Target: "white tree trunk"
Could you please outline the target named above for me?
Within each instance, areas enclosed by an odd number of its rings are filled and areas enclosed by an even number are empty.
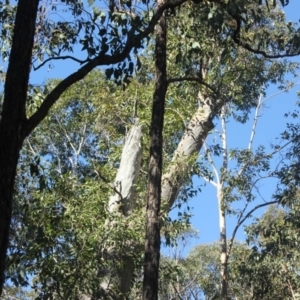
[[[221,125],[222,129],[221,133],[222,153],[223,160],[222,167],[223,171],[221,171],[220,180],[217,186],[217,194],[219,209],[220,238],[220,246],[221,254],[220,252],[221,272],[221,300],[227,300],[228,296],[228,264],[227,244],[226,225],[226,204],[224,201],[224,193],[223,195],[224,187],[224,183],[223,172],[228,172],[228,158],[227,139],[226,116],[226,106],[223,106],[221,110]]]
[[[223,186],[219,184],[218,183],[217,190],[218,205],[219,215],[220,239],[220,254],[221,272],[220,270],[221,276],[221,299],[223,300],[227,300],[227,295],[228,291],[227,290],[228,286],[227,265],[228,258],[227,253],[227,246],[226,225],[226,219],[224,206],[223,199]]]
[[[109,198],[108,209],[111,213],[120,213],[124,218],[130,215],[135,207],[135,201],[136,187],[138,180],[140,170],[142,155],[141,139],[142,137],[142,126],[137,118],[136,118],[135,122],[126,137],[122,153],[120,164],[114,183],[114,194]],[[131,284],[134,272],[134,261],[131,255],[122,254],[122,265],[117,270],[117,274],[112,275],[105,279],[103,281],[101,285],[106,294],[115,294],[111,297],[114,299],[124,299],[124,295],[130,291]],[[116,249],[107,249],[107,253],[112,260],[117,258],[119,254],[114,251]],[[107,222],[106,226],[112,225],[111,223]]]
[[[219,111],[222,101],[217,101],[213,102],[211,99],[202,97],[200,93],[199,94],[200,106],[197,111],[193,116],[190,121],[181,140],[178,145],[173,157],[172,162],[162,178],[162,198],[167,204],[167,209],[170,210],[176,199],[181,188],[186,182],[189,179],[183,174],[187,174],[189,166],[187,159],[192,155],[199,152],[202,147],[205,140],[210,131],[214,128],[213,120]]]
[[[119,168],[116,177],[114,184],[115,193],[110,198],[108,207],[110,212],[114,212],[118,211],[122,212],[124,216],[130,215],[135,205],[135,197],[136,185],[138,180],[141,162],[142,154],[141,140],[142,136],[142,127],[137,118],[135,123],[127,134],[125,142],[123,149]]]
[[[181,188],[188,179],[188,172],[189,165],[187,159],[192,155],[199,152],[207,136],[214,127],[212,120],[219,112],[222,105],[222,101],[213,101],[209,98],[205,98],[199,93],[199,107],[196,113],[192,117],[179,144],[174,154],[172,162],[162,178],[162,200],[167,203],[167,210],[171,209]],[[120,212],[125,216],[130,215],[135,205],[135,190],[138,179],[142,154],[141,142],[142,134],[141,126],[137,121],[128,133],[123,150],[119,169],[114,184],[115,190],[115,194],[110,197],[109,202],[109,211],[114,212]],[[124,261],[123,268],[118,271],[118,277],[115,281],[118,285],[117,289],[122,293],[126,294],[129,290],[134,271],[133,264],[129,257],[123,257]],[[105,281],[101,287],[105,288]],[[123,299],[121,295],[119,299]]]

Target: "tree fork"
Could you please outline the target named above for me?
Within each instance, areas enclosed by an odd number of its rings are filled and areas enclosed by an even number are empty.
[[[160,248],[160,226],[159,217],[161,201],[162,158],[162,151],[163,139],[162,135],[164,119],[165,97],[167,89],[166,66],[166,17],[164,12],[156,27],[155,65],[155,71],[156,75],[155,84],[155,89],[153,97],[152,116],[150,134],[150,152],[149,175],[146,219],[146,227],[145,250],[144,265],[143,300],[158,300],[158,280],[159,270]],[[161,0],[156,4],[159,6],[164,2]]]

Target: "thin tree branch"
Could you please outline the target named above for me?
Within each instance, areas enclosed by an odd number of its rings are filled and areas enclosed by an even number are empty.
[[[243,217],[243,213],[242,213],[236,226],[234,230],[228,247],[227,258],[228,259],[232,248],[233,242],[235,238],[236,233],[240,226],[244,223],[246,219],[248,219],[253,212],[260,208],[270,205],[279,203],[279,200],[273,200],[275,201],[270,201],[256,206],[252,209]]]
[[[257,124],[259,116],[258,114],[262,104],[265,101],[262,101],[262,94],[261,94],[258,100],[258,102],[255,111],[253,122],[252,128],[249,141],[248,150],[251,151],[252,149],[253,142],[256,131]]]
[[[66,56],[52,57],[51,57],[47,59],[39,65],[36,67],[33,66],[34,71],[35,71],[42,67],[47,63],[50,61],[55,60],[63,60],[70,59],[81,64],[87,63],[90,59],[82,60],[76,58],[72,56],[68,56],[70,55]]]
[[[275,97],[280,94],[288,91],[292,88],[299,85],[300,84],[298,81],[296,84],[283,90],[277,92],[264,99],[262,99],[262,94],[260,95],[257,106],[256,107],[253,123],[250,139],[248,147],[248,150],[251,151],[255,134],[256,129],[258,121],[259,115],[258,116],[259,111],[264,103],[274,97]],[[282,147],[281,146],[280,150],[286,146],[286,145]],[[273,152],[271,155],[275,154],[277,152]]]
[[[222,162],[223,171],[226,171],[227,173],[228,166],[228,162],[227,143],[227,132],[225,116],[226,112],[226,106],[223,106],[221,110],[221,125],[222,129],[221,136],[222,150],[223,164]],[[223,186],[223,181],[221,178],[221,183]]]
[[[30,149],[29,153],[31,151],[32,154],[36,156],[37,154],[37,153],[33,148],[30,142],[29,137],[26,141]]]
[[[278,58],[291,57],[298,56],[300,53],[300,51],[298,51],[294,53],[288,53],[288,49],[287,52],[283,54],[279,54],[271,55],[264,51],[257,49],[252,48],[250,45],[242,41],[241,41],[240,37],[241,25],[241,19],[237,16],[233,14],[228,10],[227,9],[228,14],[235,20],[236,24],[236,29],[233,34],[232,37],[233,40],[237,45],[242,47],[250,52],[264,56],[266,58],[273,58],[271,59]],[[296,35],[295,33],[295,35],[294,38]]]
[[[105,177],[101,175],[98,171],[94,170],[94,171],[102,181],[103,181],[117,194],[120,198],[119,202],[120,200],[120,202],[124,202],[124,199],[121,192],[117,190],[117,188],[116,187],[111,185],[111,184]]]
[[[82,137],[80,141],[78,147],[77,153],[78,157],[80,153],[81,153],[83,145],[84,145],[87,140],[88,140],[89,136],[88,135],[85,139],[84,137],[86,132],[87,125],[85,123],[83,127]]]
[[[112,65],[120,62],[124,60],[129,56],[132,49],[139,46],[141,40],[142,40],[152,33],[157,22],[160,18],[165,10],[170,8],[174,8],[186,2],[188,0],[173,0],[164,3],[158,6],[148,26],[144,31],[134,35],[135,28],[132,28],[129,32],[127,41],[124,47],[121,51],[118,51],[114,54],[110,55],[100,52],[99,55],[89,61],[77,71],[73,73],[60,82],[45,98],[45,99],[39,108],[29,119],[25,119],[23,123],[22,133],[24,138],[29,135],[34,128],[45,118],[53,104],[54,104],[65,90],[75,83],[82,79],[97,66]]]
[[[208,151],[205,141],[204,140],[203,146],[204,150],[205,150],[210,161],[210,163],[211,165],[216,178],[216,182],[215,182],[212,180],[208,180],[208,182],[215,186],[216,187],[217,187],[219,183],[220,185],[220,180],[218,172],[214,162],[210,154],[210,151]],[[206,180],[204,177],[203,178]]]
[[[192,81],[196,82],[205,86],[209,89],[216,95],[217,95],[217,91],[210,85],[202,80],[202,79],[194,77],[177,77],[179,78],[174,78],[168,79],[168,84],[177,82],[188,81]]]
[[[172,283],[173,289],[174,287],[175,293],[176,293],[179,300],[184,300],[180,295],[180,294],[175,285],[175,283]]]
[[[71,138],[69,136],[65,127],[63,127],[57,115],[55,115],[55,118],[60,128],[63,130],[68,141],[75,154],[76,155],[77,155],[77,151],[71,140]]]
[[[293,85],[277,92],[269,96],[262,101],[262,103],[263,103],[274,97],[275,97],[280,94],[286,92],[287,92],[293,88],[299,85],[300,85],[300,82],[298,82],[294,84],[292,83]]]
[[[186,122],[184,116],[181,114],[176,110],[172,108],[165,108],[165,110],[170,110],[174,112],[179,115],[179,116],[182,120],[184,127],[186,127]]]
[[[290,280],[287,281],[288,285],[288,286],[292,295],[293,300],[296,300],[297,299],[295,295],[294,291],[290,282]]]

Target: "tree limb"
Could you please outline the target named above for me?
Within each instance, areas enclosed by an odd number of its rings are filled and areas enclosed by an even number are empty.
[[[191,81],[198,82],[198,83],[203,85],[210,89],[215,95],[217,95],[217,91],[210,85],[203,81],[202,79],[194,77],[190,77],[186,76],[188,77],[184,77],[174,78],[168,79],[168,84],[178,82],[187,81]]]
[[[234,230],[228,247],[227,258],[228,259],[232,248],[233,242],[235,238],[236,233],[240,226],[244,223],[246,219],[250,217],[251,214],[258,209],[266,206],[279,203],[279,200],[273,200],[275,201],[270,201],[256,206],[252,209],[242,218],[243,214],[244,213],[242,213],[236,226]]]
[[[38,70],[39,69],[44,66],[47,62],[54,60],[63,60],[70,59],[81,64],[87,63],[89,60],[90,59],[82,60],[78,59],[72,56],[66,55],[68,56],[51,57],[42,62],[41,64],[36,67],[33,66],[34,71]]]
[[[114,54],[110,55],[100,52],[99,55],[89,61],[77,71],[73,73],[60,82],[46,97],[44,101],[39,108],[29,119],[24,121],[23,126],[23,138],[29,135],[34,128],[45,118],[53,104],[54,104],[65,90],[78,81],[82,79],[91,71],[98,66],[108,65],[112,65],[120,62],[124,60],[128,57],[130,53],[133,48],[138,46],[141,40],[145,38],[152,33],[157,22],[160,18],[165,10],[170,8],[174,8],[182,4],[188,0],[174,0],[162,4],[158,6],[154,15],[149,23],[148,27],[144,31],[137,34],[132,37],[128,38],[123,50]]]
[[[233,14],[228,10],[227,9],[228,14],[235,20],[236,24],[236,29],[233,34],[232,37],[233,40],[237,45],[242,47],[250,52],[264,56],[266,58],[272,58],[270,59],[278,58],[291,57],[298,56],[300,53],[300,51],[298,51],[294,53],[288,53],[288,49],[286,53],[282,54],[271,55],[264,51],[257,49],[252,48],[249,44],[242,41],[241,41],[240,37],[241,25],[241,19],[237,16]]]

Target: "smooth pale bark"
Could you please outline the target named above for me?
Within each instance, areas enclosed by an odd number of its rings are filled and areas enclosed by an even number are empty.
[[[159,271],[160,249],[160,218],[159,218],[161,203],[162,166],[163,128],[164,121],[165,99],[168,84],[166,74],[166,66],[167,60],[166,51],[167,35],[166,12],[161,17],[156,27],[155,56],[155,85],[153,99],[150,135],[150,157],[148,179],[148,191],[146,215],[146,227],[145,246],[144,267],[143,290],[143,300],[158,300],[158,281]],[[164,3],[164,0],[157,0],[158,7]]]
[[[143,133],[141,125],[138,118],[136,118],[134,123],[126,136],[123,148],[119,168],[114,183],[114,193],[109,197],[108,209],[110,213],[119,213],[121,216],[126,217],[130,215],[135,208],[136,192],[136,186],[138,182],[139,174],[141,165],[142,153],[141,141]],[[111,274],[101,282],[101,287],[104,294],[111,299],[120,300],[125,299],[125,295],[129,292],[133,278],[135,268],[134,261],[131,255],[124,254],[121,259],[122,261],[122,266],[117,271],[113,278],[111,278]],[[107,249],[109,259],[114,260],[118,254],[116,253],[114,249]],[[89,295],[81,294],[79,299],[88,300],[93,298]],[[112,224],[107,221],[106,226],[110,226]],[[139,245],[139,251],[141,250],[141,246]]]
[[[15,22],[14,32],[6,79],[4,90],[4,99],[0,124],[0,221],[0,295],[1,295],[4,279],[6,253],[8,245],[9,235],[9,229],[11,221],[12,211],[12,199],[13,195],[16,170],[20,150],[25,137],[24,130],[24,125],[27,121],[25,111],[25,107],[27,95],[27,89],[31,64],[32,50],[34,41],[35,25],[39,0],[19,0],[18,5]]]
[[[222,104],[221,100],[212,102],[209,98],[203,99],[199,93],[199,98],[201,106],[193,116],[190,121],[181,140],[178,145],[177,150],[175,151],[172,163],[164,175],[162,181],[162,199],[168,199],[168,209],[171,208],[181,188],[188,179],[188,173],[182,171],[190,167],[186,160],[192,155],[199,152],[207,136],[214,126],[212,122],[213,118],[218,114]],[[122,153],[120,165],[114,184],[115,188],[118,192],[111,196],[109,202],[109,210],[112,212],[120,212],[125,216],[129,215],[134,208],[135,198],[135,186],[138,180],[138,176],[140,169],[140,161],[142,154],[141,144],[142,132],[141,127],[137,121],[131,129],[126,139]],[[123,268],[119,270],[115,283],[114,288],[120,291],[123,295],[129,292],[134,270],[134,263],[130,257],[123,257]],[[102,287],[108,292],[104,281]],[[118,299],[124,299],[121,295]],[[181,175],[186,173],[186,177]]]
[[[223,172],[227,172],[228,168],[227,141],[226,118],[226,106],[223,106],[221,110],[221,115],[220,113],[222,130],[221,134],[222,152],[223,161],[222,164],[223,173],[221,170],[220,182],[217,185],[217,192],[219,215],[220,237],[220,251],[221,273],[221,300],[227,300],[228,296],[228,255],[227,250],[226,219],[226,215],[224,197],[223,190],[224,192],[224,185]]]
[[[162,199],[168,199],[168,209],[171,208],[181,188],[188,179],[187,172],[181,171],[188,168],[187,158],[194,154],[199,152],[207,136],[214,126],[212,122],[213,118],[218,114],[221,106],[221,101],[215,101],[213,102],[209,99],[203,99],[199,93],[200,104],[201,106],[193,116],[190,121],[181,140],[178,145],[177,150],[175,151],[172,163],[164,175],[162,181]],[[110,198],[109,205],[110,211],[121,211],[124,215],[128,215],[134,207],[134,185],[137,183],[140,166],[133,157],[139,157],[140,150],[136,145],[140,146],[142,135],[141,129],[138,124],[135,124],[129,133],[124,146],[119,170],[115,180],[115,187],[121,186],[117,183],[121,181],[122,191],[121,195],[116,193]],[[124,265],[123,269],[119,271],[117,282],[118,289],[125,295],[129,290],[134,271],[133,263],[128,262],[128,258],[124,257]],[[121,198],[132,201],[133,205],[124,206],[129,210],[122,210],[122,203]],[[186,173],[186,177],[181,175]],[[126,197],[126,195],[130,195],[130,198]]]
[[[165,174],[162,176],[162,199],[167,205],[167,210],[170,210],[174,203],[182,186],[185,184],[188,179],[188,172],[189,165],[187,159],[192,155],[199,152],[202,147],[205,140],[210,131],[214,128],[213,119],[218,113],[223,102],[218,100],[213,101],[209,98],[203,98],[199,92],[199,107],[197,111],[191,119],[186,129],[184,134],[179,143],[171,163]]]
[[[109,198],[109,211],[113,213],[119,213],[125,217],[130,215],[135,207],[136,186],[138,181],[141,163],[142,155],[141,138],[142,140],[142,125],[140,124],[138,119],[136,119],[135,123],[127,134],[122,152],[120,164],[114,184],[115,193]],[[117,271],[117,276],[113,279],[113,283],[111,286],[115,295],[113,299],[124,299],[124,297],[130,290],[131,285],[134,273],[134,261],[131,255],[124,254],[122,258],[122,266]],[[110,289],[104,280],[102,287],[108,295],[110,293]],[[110,254],[113,260],[114,256],[113,249]]]
[[[218,185],[217,188],[218,207],[219,213],[219,217],[220,239],[220,252],[221,272],[220,270],[221,276],[221,299],[223,300],[227,300],[228,288],[228,277],[227,264],[228,260],[227,247],[226,223],[226,219],[223,201],[223,197],[222,193],[223,187],[220,185]]]
[[[133,48],[140,45],[141,40],[145,38],[152,33],[156,23],[166,9],[179,6],[187,0],[176,0],[170,1],[158,6],[148,26],[144,31],[139,33],[128,40],[122,51],[111,55],[107,54],[101,54],[90,60],[75,72],[64,79],[49,93],[37,111],[31,116],[29,120],[26,118],[25,107],[27,96],[27,90],[30,72],[35,30],[35,25],[39,0],[18,0],[17,11],[14,26],[14,31],[4,90],[4,100],[1,114],[0,127],[0,239],[0,295],[2,290],[4,279],[5,261],[9,235],[9,230],[12,213],[12,200],[14,187],[14,183],[19,154],[21,148],[24,140],[47,115],[50,109],[64,91],[73,84],[80,80],[97,66],[114,64],[122,61],[127,58]]]
[[[124,216],[130,215],[135,206],[135,197],[136,185],[138,180],[141,162],[142,154],[141,140],[142,136],[142,127],[137,118],[135,123],[130,130],[126,137],[125,143],[123,148],[122,153],[120,164],[116,177],[114,184],[115,193],[110,197],[109,202],[109,211],[114,212],[118,211],[122,212]]]

